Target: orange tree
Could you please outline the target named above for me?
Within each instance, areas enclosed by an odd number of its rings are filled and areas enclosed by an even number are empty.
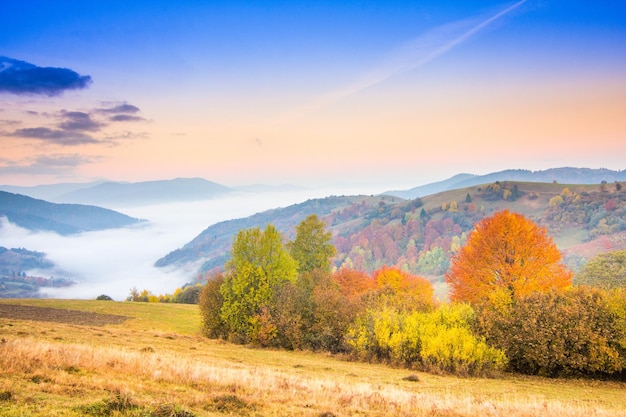
[[[480,305],[488,303],[491,297],[497,294],[506,294],[507,298],[514,299],[536,292],[547,292],[553,289],[561,290],[571,285],[573,275],[561,262],[561,255],[546,230],[519,214],[504,210],[480,221],[468,237],[466,245],[453,257],[451,268],[445,278],[450,287],[450,297],[452,301],[462,301]]]

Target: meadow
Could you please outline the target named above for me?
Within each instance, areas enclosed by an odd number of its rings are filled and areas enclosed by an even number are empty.
[[[236,415],[241,416],[509,416],[626,416],[626,383],[579,379],[552,379],[506,374],[493,378],[461,378],[351,361],[347,358],[309,352],[257,349],[204,338],[200,335],[201,321],[198,306],[191,305],[99,301],[29,299],[25,300],[0,300],[0,416],[135,416],[176,417]],[[10,314],[20,304],[20,318]]]

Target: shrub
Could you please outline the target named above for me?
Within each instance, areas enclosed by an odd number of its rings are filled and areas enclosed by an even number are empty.
[[[113,300],[110,296],[103,294],[96,297],[96,300],[100,300],[111,301]]]
[[[224,274],[218,273],[209,278],[202,290],[199,297],[199,305],[203,323],[202,331],[205,336],[211,338],[226,338],[228,335],[228,327],[221,316],[221,311],[224,301],[220,289],[224,281]]]
[[[474,312],[470,306],[465,304],[442,305],[431,313],[417,312],[401,312],[391,309],[369,310],[365,316],[356,320],[348,334],[348,342],[356,355],[362,359],[388,362],[409,367],[419,367],[431,371],[438,371],[466,375],[480,375],[503,369],[506,365],[506,358],[503,351],[489,347],[484,340],[475,336],[472,332],[472,323],[474,319]]]
[[[523,298],[513,300],[507,305],[486,308],[481,312],[479,327],[489,343],[505,351],[512,370],[524,373],[555,377],[582,375],[592,376],[617,374],[626,368],[626,335],[624,325],[617,313],[617,307],[611,310],[605,292],[585,287],[579,287],[566,292],[535,293]]]

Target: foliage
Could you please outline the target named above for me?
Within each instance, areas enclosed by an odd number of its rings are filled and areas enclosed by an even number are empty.
[[[472,323],[474,319],[474,312],[468,304],[443,305],[431,313],[417,312],[401,312],[388,308],[376,310],[369,309],[366,315],[356,320],[349,330],[348,341],[357,357],[362,359],[388,362],[409,367],[416,367],[432,371],[449,372],[468,375],[478,375],[504,369],[507,360],[502,351],[489,347],[483,340],[474,336],[472,332]]]
[[[422,277],[410,274],[397,268],[392,268],[384,266],[372,275],[378,287],[378,292],[381,302],[402,310],[414,310],[427,311],[433,308],[433,298],[434,292],[432,286],[429,281]]]
[[[586,285],[606,289],[622,287],[626,287],[626,250],[619,250],[600,254],[590,261],[578,272],[574,278],[575,283],[581,285]]]
[[[626,329],[623,318],[619,315],[616,307],[619,303],[614,302],[612,308],[605,293],[585,287],[578,287],[565,292],[551,291],[547,293],[538,292],[516,299],[511,299],[498,305],[494,303],[481,311],[478,328],[490,344],[505,351],[512,370],[524,373],[548,376],[558,376],[616,374],[626,369]]]
[[[203,325],[202,332],[206,337],[213,338],[226,338],[228,335],[228,328],[221,315],[221,312],[224,301],[220,288],[224,282],[224,274],[218,273],[210,277],[202,289],[199,298],[199,306]]]
[[[200,294],[202,290],[202,286],[199,284],[194,285],[187,285],[173,298],[173,302],[177,303],[186,304],[198,304]]]
[[[298,263],[298,269],[300,273],[307,273],[317,269],[329,271],[331,266],[331,259],[336,253],[335,247],[331,244],[332,238],[331,233],[325,230],[326,225],[322,220],[318,219],[317,215],[311,214],[296,227],[296,235],[295,239],[287,244],[287,248],[290,254]]]
[[[497,289],[504,289],[509,292],[512,298],[524,296],[536,291],[548,291],[553,288],[562,290],[571,284],[571,273],[560,263],[561,255],[544,228],[540,227],[520,214],[510,212],[506,209],[480,221],[469,235],[466,245],[454,256],[450,271],[446,276],[446,281],[450,286],[452,300],[481,304],[487,302],[491,293]]]
[[[275,294],[281,285],[295,281],[297,277],[297,263],[287,252],[283,246],[281,234],[271,225],[267,225],[263,231],[259,228],[246,229],[239,232],[233,242],[233,248],[231,254],[231,259],[227,265],[224,282],[220,288],[224,301],[221,311],[223,320],[227,323],[233,339],[244,343],[253,342],[262,345],[270,345],[275,335],[276,330],[271,321],[271,309]]]
[[[103,294],[96,297],[96,300],[107,301],[112,301],[113,299],[109,296],[105,294]]]

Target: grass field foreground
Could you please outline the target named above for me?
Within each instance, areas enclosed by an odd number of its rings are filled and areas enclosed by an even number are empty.
[[[1,300],[2,305],[16,304],[120,315],[129,317],[124,323],[100,326],[42,321],[0,318],[0,416],[161,416],[176,417],[238,415],[247,416],[493,416],[626,416],[626,384],[584,380],[556,380],[508,375],[495,379],[463,378],[428,374],[378,365],[352,362],[321,354],[256,349],[205,339],[199,335],[200,319],[197,307],[190,305],[49,300]]]

